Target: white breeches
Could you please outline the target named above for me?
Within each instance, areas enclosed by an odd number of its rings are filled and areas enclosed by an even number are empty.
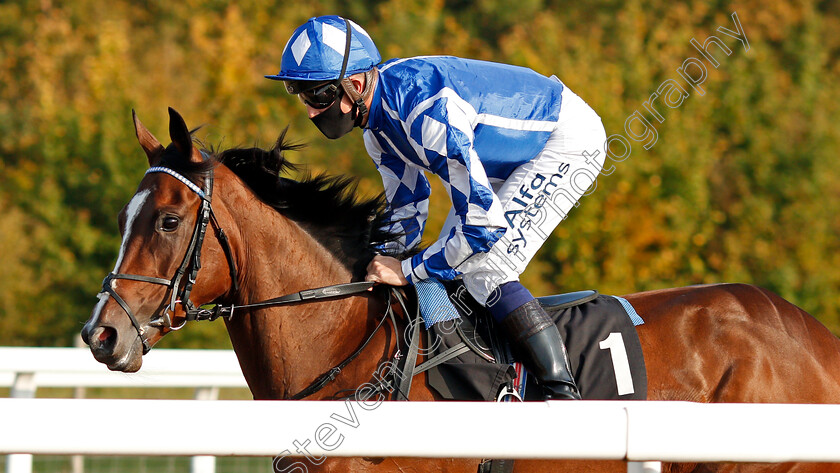
[[[482,305],[493,305],[497,287],[506,282],[517,280],[537,251],[556,227],[578,203],[582,196],[595,190],[597,177],[603,165],[606,156],[604,149],[606,134],[600,118],[593,109],[566,86],[562,93],[562,104],[557,126],[542,151],[532,160],[515,169],[508,179],[493,187],[504,208],[507,225],[506,233],[488,252],[475,254],[457,267],[470,294]],[[456,221],[454,210],[448,216],[440,235],[447,235]]]

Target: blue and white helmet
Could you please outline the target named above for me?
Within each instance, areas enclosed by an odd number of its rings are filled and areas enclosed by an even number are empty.
[[[322,81],[339,79],[345,55],[347,36],[346,24],[351,25],[351,39],[344,77],[370,70],[381,61],[381,57],[374,43],[366,31],[355,23],[338,16],[323,16],[312,18],[296,29],[284,48],[281,61],[281,70],[275,75],[266,75],[267,79],[291,81]]]

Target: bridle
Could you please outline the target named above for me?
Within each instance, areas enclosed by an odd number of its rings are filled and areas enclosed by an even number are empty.
[[[194,230],[184,257],[178,269],[172,279],[112,272],[103,280],[101,295],[110,295],[124,310],[138,334],[143,347],[143,355],[150,351],[151,346],[146,335],[146,328],[141,325],[125,300],[118,294],[113,286],[115,280],[124,279],[168,286],[171,293],[169,303],[163,313],[149,320],[148,327],[158,327],[174,331],[181,329],[188,320],[214,320],[220,317],[231,319],[235,309],[249,308],[254,309],[339,297],[363,293],[373,286],[374,282],[353,282],[305,290],[260,302],[243,305],[233,305],[209,304],[197,306],[189,298],[201,266],[200,255],[207,228],[211,224],[226,256],[234,293],[239,292],[238,275],[228,239],[215,216],[211,203],[214,178],[213,167],[208,171],[204,179],[203,189],[179,173],[167,167],[156,166],[148,169],[145,174],[156,173],[165,173],[177,179],[200,197],[201,201]],[[334,367],[321,375],[305,388],[289,399],[301,399],[315,393],[335,378],[341,370],[362,352],[389,317],[396,330],[396,324],[390,297],[395,296],[406,312],[405,303],[398,291],[393,289],[388,292],[387,309],[375,329],[356,351]],[[186,314],[184,322],[176,326],[172,322],[172,315],[179,303]],[[186,273],[186,281],[180,285]]]
[[[141,325],[128,305],[119,295],[113,286],[114,281],[120,279],[138,281],[168,286],[171,293],[169,304],[163,313],[152,319],[147,325],[173,331],[181,329],[187,321],[200,319],[206,310],[196,306],[190,299],[190,294],[195,283],[201,264],[200,258],[201,250],[208,225],[212,224],[227,259],[234,292],[238,292],[238,278],[232,252],[226,236],[212,210],[211,201],[214,178],[212,167],[205,177],[203,190],[188,179],[170,168],[159,166],[148,168],[145,174],[156,173],[166,173],[180,181],[200,197],[201,201],[194,230],[184,257],[174,276],[169,280],[163,278],[111,272],[103,281],[101,294],[108,294],[121,306],[128,316],[142,343],[144,356],[151,348],[146,334],[146,328]],[[178,326],[172,324],[172,315],[179,303],[186,314],[186,320]],[[181,288],[181,283],[188,268],[189,273]]]

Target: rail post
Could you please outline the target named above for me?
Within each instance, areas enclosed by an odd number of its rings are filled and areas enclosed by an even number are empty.
[[[31,372],[16,373],[14,382],[9,393],[11,398],[34,398],[37,387],[35,380],[35,373]],[[11,454],[7,456],[6,473],[32,473],[33,455],[29,454]]]

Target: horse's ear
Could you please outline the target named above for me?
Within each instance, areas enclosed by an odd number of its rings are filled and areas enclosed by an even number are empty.
[[[153,134],[146,129],[137,116],[135,110],[132,109],[132,114],[136,135],[140,144],[147,156],[150,166],[155,166],[159,161],[163,151],[163,147]]]
[[[170,122],[169,126],[170,136],[173,144],[182,155],[189,160],[195,162],[201,162],[202,158],[199,152],[194,149],[190,132],[182,116],[173,108],[169,107]]]

